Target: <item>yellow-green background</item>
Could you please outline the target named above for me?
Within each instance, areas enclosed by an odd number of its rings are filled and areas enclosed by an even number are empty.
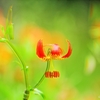
[[[4,15],[3,16],[5,19],[0,18],[0,24],[3,24],[2,20],[6,20],[7,13],[10,6],[13,6],[13,18],[12,18],[14,26],[14,32],[15,38],[11,41],[16,47],[25,62],[29,67],[29,77],[30,85],[33,86],[36,84],[43,74],[46,67],[46,62],[38,58],[35,52],[36,50],[36,43],[41,37],[45,44],[52,42],[57,44],[56,42],[60,43],[60,45],[64,51],[64,55],[67,51],[67,47],[66,38],[70,41],[72,48],[72,54],[70,57],[63,60],[54,60],[53,65],[54,67],[50,70],[56,70],[60,72],[60,77],[55,79],[51,79],[47,78],[42,82],[38,88],[43,92],[46,97],[46,100],[99,100],[100,98],[100,42],[99,38],[100,34],[100,25],[93,27],[95,23],[99,24],[100,18],[100,2],[87,1],[85,0],[81,1],[59,0],[9,0],[11,1],[5,0],[0,0],[0,16]],[[8,46],[3,43],[0,43],[0,96],[0,100],[22,100],[24,91],[25,87],[22,66],[15,62],[19,62]],[[43,100],[41,96],[38,96],[31,93],[30,100]]]

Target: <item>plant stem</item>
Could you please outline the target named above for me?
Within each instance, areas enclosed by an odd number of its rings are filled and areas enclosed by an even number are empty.
[[[28,76],[27,73],[26,66],[24,62],[19,54],[13,45],[10,41],[6,39],[5,41],[11,48],[21,63],[23,67],[24,74],[25,80],[26,90],[29,91]]]
[[[47,72],[49,70],[50,66],[50,64],[51,60],[48,60],[47,62],[47,66],[45,71],[43,75],[38,82],[34,87],[33,89],[39,86],[44,79],[45,77],[45,72]]]

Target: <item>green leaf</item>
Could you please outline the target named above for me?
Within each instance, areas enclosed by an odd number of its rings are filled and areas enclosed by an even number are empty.
[[[0,26],[1,30],[4,35],[5,35],[5,31],[3,26],[1,24]]]
[[[5,32],[6,35],[10,34],[9,33],[9,26],[7,26]]]
[[[34,94],[42,96],[43,99],[45,99],[45,96],[42,91],[41,91],[36,88],[34,90]]]
[[[11,23],[7,26],[6,31],[6,35],[8,35],[10,39],[14,39],[13,27],[13,23]]]
[[[4,38],[0,38],[0,42],[6,42],[6,39]]]
[[[12,18],[12,7],[11,5],[8,11],[7,19],[6,26],[5,35],[12,40],[13,39],[14,39],[13,27]]]
[[[14,61],[14,63],[16,63],[20,66],[22,67],[22,64],[18,61]]]
[[[10,39],[14,39],[13,27],[13,23],[12,22],[9,26],[9,35]]]

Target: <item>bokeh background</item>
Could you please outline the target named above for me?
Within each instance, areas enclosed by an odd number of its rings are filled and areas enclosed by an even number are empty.
[[[54,67],[49,70],[56,70],[60,72],[60,78],[46,78],[41,84],[38,88],[43,92],[46,97],[46,100],[100,100],[100,1],[91,1],[85,0],[81,1],[61,0],[9,0],[11,1],[4,0],[0,0],[0,24],[5,27],[7,15],[8,10],[10,6],[13,6],[13,13],[14,35],[14,40],[11,41],[15,46],[19,52],[26,64],[29,68],[29,81],[31,86],[35,85],[44,73],[46,66],[46,62],[38,58],[36,54],[36,46],[38,39],[42,39],[44,44],[55,43],[60,45],[64,53],[67,53],[67,48],[66,39],[68,39],[72,46],[72,54],[69,58],[62,60],[56,60],[52,62]],[[5,43],[0,43],[0,100],[22,100],[25,87],[24,78],[23,73],[22,66],[18,64],[18,60],[9,47]],[[42,96],[35,95],[32,92],[29,100],[43,100]],[[0,37],[3,37],[1,30],[0,32]]]

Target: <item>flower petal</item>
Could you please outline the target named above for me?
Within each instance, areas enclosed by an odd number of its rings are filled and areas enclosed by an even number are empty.
[[[71,45],[69,41],[67,39],[68,46],[68,50],[67,54],[66,54],[60,58],[67,58],[71,55],[72,51]]]
[[[44,53],[42,40],[39,40],[37,44],[36,53],[37,54],[39,58],[43,58],[46,57],[45,53]]]
[[[62,49],[58,46],[60,45],[54,44],[52,45],[53,47],[51,51],[52,56],[56,56],[54,55],[59,56],[62,54]]]

